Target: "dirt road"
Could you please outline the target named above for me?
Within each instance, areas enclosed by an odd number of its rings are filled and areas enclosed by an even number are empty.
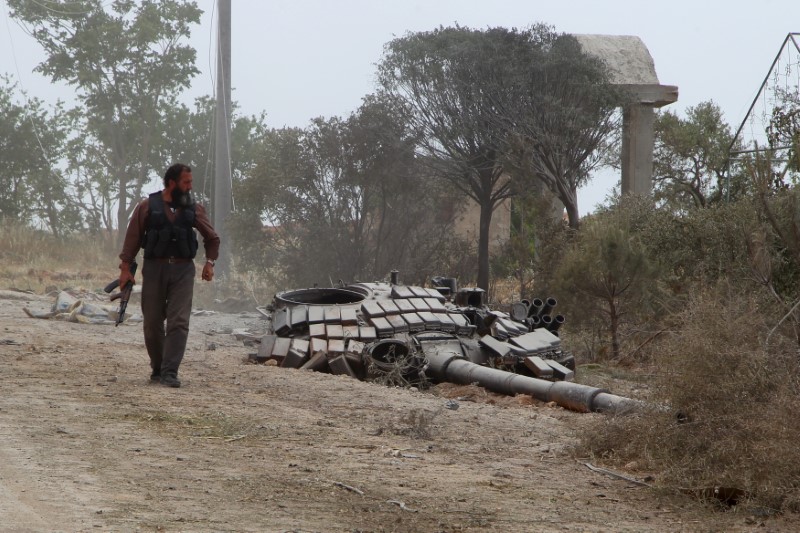
[[[182,389],[151,385],[140,325],[107,326],[28,318],[21,308],[48,309],[53,297],[3,292],[0,297],[0,531],[291,531],[304,532],[473,531],[789,531],[799,524],[771,517],[764,523],[742,513],[713,511],[685,497],[665,494],[590,471],[569,452],[575,431],[598,414],[577,414],[526,399],[492,397],[474,387],[439,387],[439,395],[385,387],[341,377],[246,363],[248,348],[228,333],[231,327],[253,328],[256,315],[193,316],[188,352],[181,369]]]

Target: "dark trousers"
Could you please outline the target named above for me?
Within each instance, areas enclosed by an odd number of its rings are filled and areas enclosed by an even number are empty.
[[[142,272],[143,278],[142,285],[141,302],[145,343],[153,371],[166,375],[176,375],[184,355],[188,336],[193,294],[195,267],[194,262],[168,263],[145,259]]]

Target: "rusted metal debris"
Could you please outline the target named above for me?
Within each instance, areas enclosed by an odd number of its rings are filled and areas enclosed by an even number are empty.
[[[453,278],[435,278],[436,289],[398,284],[394,272],[391,282],[357,283],[335,288],[314,288],[286,291],[276,295],[269,309],[267,333],[261,338],[258,352],[250,356],[254,362],[263,363],[272,360],[282,367],[307,369],[403,386],[418,386],[431,382],[476,383],[493,391],[506,394],[529,394],[543,401],[550,401],[577,411],[617,411],[637,406],[637,402],[610,394],[603,390],[574,383],[575,357],[561,346],[558,329],[565,321],[564,316],[551,314],[557,302],[554,298],[525,300],[512,305],[509,313],[491,309],[485,303],[485,292],[477,288],[457,289]]]

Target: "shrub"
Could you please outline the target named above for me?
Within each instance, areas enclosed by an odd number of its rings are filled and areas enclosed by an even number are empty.
[[[605,340],[605,344],[610,346],[610,351],[604,348],[589,353],[589,360],[611,357],[618,361],[623,354],[623,337],[629,336],[633,330],[642,330],[644,324],[652,320],[656,308],[655,301],[659,286],[659,263],[652,260],[642,234],[633,231],[629,213],[623,208],[586,221],[564,255],[556,271],[555,287],[564,308],[570,317],[571,331],[575,332],[579,329],[588,330]]]
[[[772,334],[768,345],[764,342],[780,318],[772,315],[760,299],[723,282],[714,289],[703,291],[691,297],[685,310],[673,317],[676,327],[660,344],[654,357],[659,368],[656,404],[663,408],[629,417],[603,419],[583,437],[583,444],[590,453],[623,464],[634,462],[643,470],[658,472],[659,485],[704,494],[703,490],[716,487],[732,488],[740,491],[756,504],[778,510],[800,510],[800,426],[794,423],[794,416],[800,409],[799,364],[793,338]]]

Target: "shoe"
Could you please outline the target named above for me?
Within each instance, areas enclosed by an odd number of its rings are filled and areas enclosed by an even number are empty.
[[[154,371],[153,371],[150,376],[150,381],[153,382],[159,382],[161,377],[161,376],[160,372]]]
[[[162,385],[174,388],[178,388],[181,386],[181,382],[177,378],[175,375],[171,375],[167,374],[160,377],[160,382]]]

